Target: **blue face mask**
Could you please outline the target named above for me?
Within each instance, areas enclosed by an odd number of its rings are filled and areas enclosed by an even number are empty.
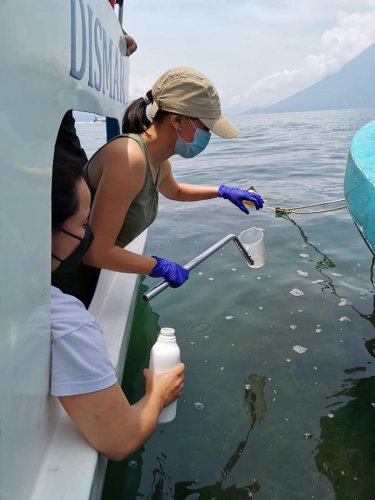
[[[179,136],[175,146],[175,154],[179,154],[182,158],[191,158],[197,155],[203,151],[207,146],[211,137],[211,133],[199,128],[195,127],[194,123],[188,118],[190,122],[195,128],[195,132],[193,142],[187,143]]]

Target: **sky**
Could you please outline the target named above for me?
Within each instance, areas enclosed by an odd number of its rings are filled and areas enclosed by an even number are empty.
[[[138,98],[144,94],[165,70],[178,66],[190,66],[199,70],[210,78],[218,90],[224,112],[238,113],[255,107],[269,105],[302,89],[337,71],[345,64],[375,42],[375,0],[124,0],[124,29],[135,38],[139,49],[130,57],[130,99]]]

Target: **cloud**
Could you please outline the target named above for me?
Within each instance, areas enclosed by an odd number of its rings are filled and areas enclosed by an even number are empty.
[[[136,78],[131,78],[129,88],[129,100],[130,102],[143,96],[144,96],[147,91],[150,90],[153,84],[157,78],[150,74]]]
[[[320,40],[318,53],[307,55],[303,66],[297,69],[287,69],[272,74],[260,79],[253,83],[249,90],[239,96],[232,98],[230,105],[234,107],[241,103],[241,108],[245,105],[251,107],[271,104],[300,90],[339,70],[342,66],[358,55],[375,42],[375,8],[366,12],[350,12],[338,11],[336,15],[336,25],[323,33]],[[363,0],[366,6],[374,5],[373,0]]]

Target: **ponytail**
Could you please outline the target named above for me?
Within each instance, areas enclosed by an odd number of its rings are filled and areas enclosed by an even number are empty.
[[[152,122],[148,118],[146,112],[147,105],[153,102],[152,90],[149,90],[144,97],[142,97],[132,102],[126,110],[123,118],[122,125],[122,133],[134,133],[138,134],[143,132],[148,129]]]

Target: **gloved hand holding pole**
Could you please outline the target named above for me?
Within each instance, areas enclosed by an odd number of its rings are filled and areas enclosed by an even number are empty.
[[[183,267],[176,263],[168,260],[160,258],[156,256],[151,256],[157,260],[156,264],[149,275],[151,277],[163,277],[169,284],[172,288],[176,288],[182,285],[189,277],[189,271]]]

